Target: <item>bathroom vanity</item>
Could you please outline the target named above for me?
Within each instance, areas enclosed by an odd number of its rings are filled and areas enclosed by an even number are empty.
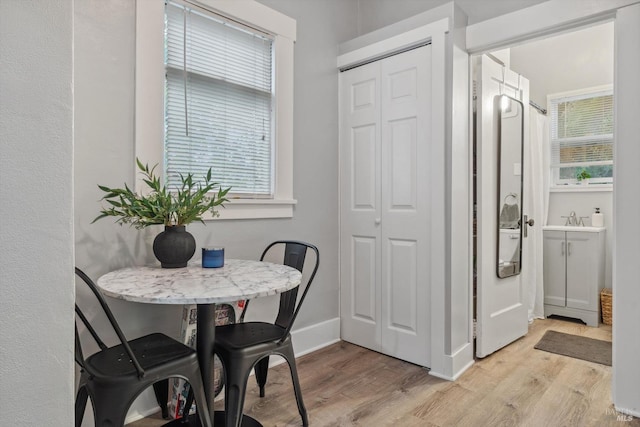
[[[557,315],[580,319],[590,326],[598,327],[600,319],[600,303],[599,299],[600,291],[604,286],[605,256],[605,228],[594,227],[560,226],[547,226],[543,228],[544,290],[544,316]]]

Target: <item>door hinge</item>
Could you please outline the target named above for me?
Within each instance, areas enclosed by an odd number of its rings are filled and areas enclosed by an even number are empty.
[[[477,337],[477,319],[473,319],[473,338],[476,339]]]

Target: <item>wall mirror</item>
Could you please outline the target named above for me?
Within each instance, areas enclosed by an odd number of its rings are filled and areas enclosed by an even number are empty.
[[[522,257],[521,245],[522,241],[523,161],[524,110],[521,102],[506,95],[500,95],[495,98],[495,110],[497,114],[498,158],[498,181],[497,256],[497,277],[503,278],[520,274]]]

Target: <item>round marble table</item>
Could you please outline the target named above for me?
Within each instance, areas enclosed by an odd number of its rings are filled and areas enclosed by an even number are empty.
[[[204,268],[199,264],[191,264],[185,268],[169,269],[151,266],[125,268],[108,273],[99,278],[97,284],[105,295],[115,298],[134,302],[158,304],[197,304],[197,351],[212,420],[222,421],[224,414],[219,411],[214,415],[213,404],[212,361],[215,327],[213,316],[215,304],[278,294],[298,286],[301,281],[301,274],[298,270],[284,265],[248,260],[226,259],[223,268]],[[247,416],[243,416],[243,425],[261,425]]]

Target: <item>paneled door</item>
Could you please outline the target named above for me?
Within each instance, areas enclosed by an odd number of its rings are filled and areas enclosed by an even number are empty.
[[[341,229],[340,233],[341,335],[343,339],[392,356],[424,366],[429,366],[429,224],[428,201],[430,197],[428,168],[429,148],[431,47],[426,46],[340,73],[340,155]]]
[[[497,251],[498,237],[497,224],[499,200],[497,195],[498,181],[498,154],[497,115],[495,109],[495,97],[504,94],[521,101],[524,106],[524,139],[526,147],[528,139],[528,121],[529,84],[528,80],[495,61],[486,55],[481,55],[476,78],[478,83],[477,110],[477,138],[476,147],[477,181],[476,185],[478,230],[477,255],[477,318],[476,356],[481,358],[487,356],[528,333],[528,314],[522,273],[514,276],[499,278],[496,273],[498,261]],[[527,206],[521,206],[521,213],[526,213]],[[529,266],[522,265],[521,272]],[[525,241],[522,247],[527,248]]]

